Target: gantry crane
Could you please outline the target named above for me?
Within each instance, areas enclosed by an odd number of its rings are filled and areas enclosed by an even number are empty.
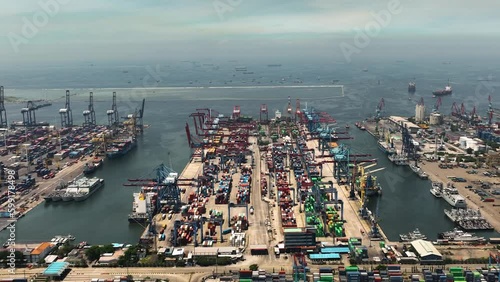
[[[268,109],[266,104],[261,104],[260,111],[259,120],[261,124],[267,124],[269,121]]]
[[[300,99],[296,99],[296,105],[295,116],[295,120],[293,121],[297,121],[300,120],[302,116],[302,112],[300,106]]]
[[[8,128],[7,121],[6,111],[4,103],[5,99],[4,94],[4,87],[2,86],[0,86],[0,128]]]
[[[66,100],[65,104],[65,108],[60,109],[59,111],[61,118],[61,127],[63,128],[68,127],[72,127],[73,125],[73,120],[72,113],[70,105],[70,91],[68,90],[66,90],[66,94],[65,96]]]
[[[35,126],[37,125],[35,112],[40,108],[51,106],[51,103],[47,103],[39,105],[36,104],[32,101],[28,101],[26,107],[21,109],[21,111],[23,118],[23,125],[26,126]]]
[[[83,126],[88,127],[92,127],[96,126],[96,119],[95,112],[93,104],[93,92],[90,92],[89,102],[88,109],[84,111],[83,112],[84,118],[84,122]]]
[[[111,109],[106,111],[108,118],[108,123],[110,127],[113,126],[117,125],[119,123],[117,106],[116,101],[116,92],[113,92],[112,100],[112,104]]]

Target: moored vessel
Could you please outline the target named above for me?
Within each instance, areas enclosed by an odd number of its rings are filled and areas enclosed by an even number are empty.
[[[453,207],[458,208],[466,208],[467,206],[465,198],[459,194],[458,190],[455,188],[448,187],[443,189],[443,194],[442,192],[443,199],[447,202]]]
[[[117,140],[111,144],[110,148],[106,151],[106,156],[110,159],[117,158],[125,155],[131,150],[136,147],[137,143],[135,137],[128,137],[130,138]]]
[[[478,236],[477,236],[473,233],[464,232],[464,231],[457,228],[453,229],[454,230],[443,232],[438,234],[438,238],[448,240],[455,242],[470,242],[468,243],[484,242],[486,238]]]
[[[77,180],[78,190],[74,196],[74,200],[77,201],[82,201],[86,199],[96,191],[104,185],[104,179],[94,177],[92,178],[82,178],[79,183]]]
[[[415,230],[406,234],[400,234],[400,241],[403,242],[410,242],[416,240],[423,239],[421,240],[426,240],[427,238],[425,235],[420,232],[418,228],[415,229]]]

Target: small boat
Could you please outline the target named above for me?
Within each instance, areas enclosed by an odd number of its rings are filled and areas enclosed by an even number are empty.
[[[421,240],[426,240],[427,238],[425,235],[420,232],[418,228],[415,229],[415,230],[406,234],[400,234],[400,241],[403,242],[410,242],[416,240],[423,239]]]

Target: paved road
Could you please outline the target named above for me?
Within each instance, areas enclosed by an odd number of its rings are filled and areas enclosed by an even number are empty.
[[[168,277],[171,281],[180,282],[201,281],[201,278],[211,275],[215,271],[215,267],[152,268],[73,268],[64,281],[73,281],[78,282],[89,281],[93,278],[101,278],[108,279],[120,276],[132,275],[139,278],[151,277],[152,278],[163,278]],[[7,269],[0,269],[0,279],[11,278],[27,278],[44,271],[41,267],[36,269],[18,269],[14,275],[10,274]],[[274,263],[270,265],[259,265],[259,268],[264,269],[269,272],[276,271],[283,269],[288,274],[292,274],[292,263],[290,262]],[[439,266],[401,265],[402,272],[407,276],[416,270],[415,274],[421,273],[422,269],[443,268]],[[242,269],[247,269],[249,263],[246,261],[237,265],[226,266],[217,268],[219,273],[223,272],[228,273],[231,271],[236,272]],[[444,268],[448,270],[451,267],[461,267],[473,270],[487,266],[483,264],[476,264],[474,265],[446,265]],[[372,266],[367,265],[358,265],[362,269],[370,270]],[[311,266],[311,272],[317,272],[320,266]],[[332,269],[336,269],[339,266],[331,265]]]

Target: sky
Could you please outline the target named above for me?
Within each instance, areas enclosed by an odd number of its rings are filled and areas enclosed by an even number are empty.
[[[54,62],[133,61],[150,60],[178,60],[212,58],[259,58],[266,59],[274,57],[297,58],[311,57],[332,60],[346,58],[346,53],[355,52],[370,56],[393,56],[397,54],[410,57],[463,55],[500,57],[500,19],[498,15],[500,0],[471,1],[467,0],[303,0],[55,0],[32,0],[14,1],[0,0],[0,57],[4,64],[30,64]],[[369,40],[364,42],[355,41],[362,34]]]

